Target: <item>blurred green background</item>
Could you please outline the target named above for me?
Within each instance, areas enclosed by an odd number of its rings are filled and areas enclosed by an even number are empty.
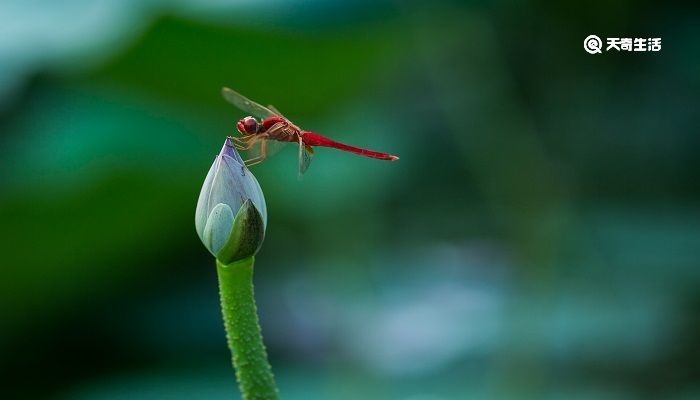
[[[264,334],[283,399],[700,399],[700,231],[699,180],[700,22],[698,6],[648,2],[590,2],[577,6],[555,2],[319,1],[5,1],[0,4],[0,366],[2,398],[109,399],[225,399],[238,397],[221,323],[214,261],[196,237],[193,218],[199,189],[216,153],[242,114],[221,99],[219,89],[227,85],[264,104],[271,103],[304,128],[347,143],[400,155],[401,161],[388,163],[321,148],[302,182],[296,179],[295,151],[284,151],[253,169],[266,195],[270,220],[265,243],[257,258],[255,282]],[[662,37],[662,52],[587,54],[581,44],[590,33],[605,37]]]

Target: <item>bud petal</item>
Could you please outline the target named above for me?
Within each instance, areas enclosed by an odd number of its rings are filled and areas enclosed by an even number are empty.
[[[231,235],[234,222],[234,216],[232,210],[227,204],[220,203],[215,206],[207,220],[204,230],[202,240],[206,247],[216,256],[228,241]]]
[[[250,200],[247,200],[241,208],[235,218],[228,240],[223,247],[217,252],[216,256],[219,261],[226,264],[252,256],[256,254],[263,242],[265,233],[265,227],[262,217]]]

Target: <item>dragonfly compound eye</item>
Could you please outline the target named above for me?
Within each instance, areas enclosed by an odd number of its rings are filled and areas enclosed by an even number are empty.
[[[245,131],[245,132],[250,133],[257,133],[258,129],[258,122],[252,117],[247,117],[242,120],[243,124],[242,124]]]

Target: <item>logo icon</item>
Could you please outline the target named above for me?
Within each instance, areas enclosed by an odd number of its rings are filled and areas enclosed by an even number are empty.
[[[595,35],[590,35],[584,39],[584,48],[587,52],[591,54],[602,53],[601,49],[603,44],[601,39]]]

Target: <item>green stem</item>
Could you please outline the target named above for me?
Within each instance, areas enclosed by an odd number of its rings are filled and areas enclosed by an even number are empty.
[[[254,298],[252,281],[254,257],[250,257],[227,265],[216,260],[220,291],[221,304],[228,345],[232,355],[232,361],[243,400],[269,400],[278,399],[278,393],[267,357],[266,350],[263,342]]]

